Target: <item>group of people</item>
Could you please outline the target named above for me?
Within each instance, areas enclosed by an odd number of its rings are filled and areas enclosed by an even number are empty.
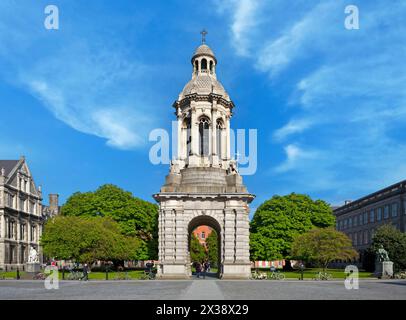
[[[203,279],[205,279],[206,273],[209,272],[210,272],[210,262],[206,260],[201,263],[200,262],[196,262],[195,261],[194,266],[196,270],[196,274],[197,278],[203,277]]]

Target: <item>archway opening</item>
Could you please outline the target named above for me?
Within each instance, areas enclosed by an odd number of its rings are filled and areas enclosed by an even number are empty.
[[[200,277],[201,278],[205,277],[207,279],[220,278],[221,274],[221,237],[220,226],[214,218],[207,216],[200,216],[195,218],[189,223],[188,232],[189,237],[188,244],[188,249],[190,260],[190,267],[189,274],[194,278]]]

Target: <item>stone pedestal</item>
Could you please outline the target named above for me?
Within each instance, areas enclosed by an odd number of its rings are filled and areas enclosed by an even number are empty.
[[[393,276],[393,262],[391,261],[384,261],[382,262],[376,262],[375,265],[375,272],[374,274],[376,277],[385,279],[390,278]]]
[[[40,263],[34,262],[27,262],[25,266],[25,271],[28,273],[36,273],[40,272]]]

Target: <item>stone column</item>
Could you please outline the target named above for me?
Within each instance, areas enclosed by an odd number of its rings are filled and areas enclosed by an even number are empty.
[[[177,159],[181,159],[183,154],[183,149],[182,124],[182,118],[180,114],[179,116],[179,111],[178,109],[177,127],[177,137],[178,141],[177,142]]]
[[[231,264],[235,262],[235,214],[233,210],[231,209],[225,209],[224,233],[224,242],[223,240],[224,248],[224,264]]]
[[[236,223],[236,261],[239,263],[250,263],[249,252],[249,223],[248,212],[242,208],[237,210]]]
[[[191,120],[191,139],[192,139],[191,143],[191,147],[192,155],[197,156],[198,154],[199,129],[197,123],[197,118],[196,109],[194,105],[194,104],[193,100],[191,103],[192,107]]]
[[[167,263],[174,263],[175,251],[174,226],[175,228],[174,224],[172,210],[165,209],[165,217],[164,232],[165,246],[165,250],[164,261]]]
[[[4,212],[0,217],[1,231],[0,238],[5,238],[6,236],[6,222],[4,214]]]
[[[31,232],[32,234],[31,225],[31,220],[28,220],[27,223],[27,234],[28,238],[27,241],[30,245],[31,241],[31,235],[32,237]]]
[[[175,258],[175,262],[181,264],[185,264],[186,262],[187,240],[187,236],[184,218],[184,214],[183,210],[176,210],[175,232],[176,254]]]
[[[228,116],[226,116],[226,159],[229,160],[231,159],[230,151],[231,145],[230,128],[230,117]]]
[[[211,142],[212,149],[212,153],[211,151],[212,157],[212,164],[216,166],[218,165],[217,145],[217,102],[215,99],[213,102],[212,108],[212,112],[211,116],[212,120],[212,137],[211,139],[212,143]]]

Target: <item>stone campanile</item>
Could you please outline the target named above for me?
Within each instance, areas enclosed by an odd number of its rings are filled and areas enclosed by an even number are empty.
[[[249,204],[255,197],[246,190],[238,171],[236,161],[230,158],[230,122],[234,105],[221,83],[217,79],[217,60],[212,50],[206,45],[203,37],[202,43],[195,51],[191,59],[192,67],[191,79],[185,86],[173,105],[178,123],[177,136],[178,134],[177,156],[172,162],[166,180],[159,193],[153,196],[160,205],[159,220],[159,261],[158,276],[162,278],[189,278],[191,274],[191,265],[189,249],[190,235],[195,228],[201,225],[208,225],[217,232],[219,240],[219,278],[228,278],[247,279],[250,275],[249,242]]]

